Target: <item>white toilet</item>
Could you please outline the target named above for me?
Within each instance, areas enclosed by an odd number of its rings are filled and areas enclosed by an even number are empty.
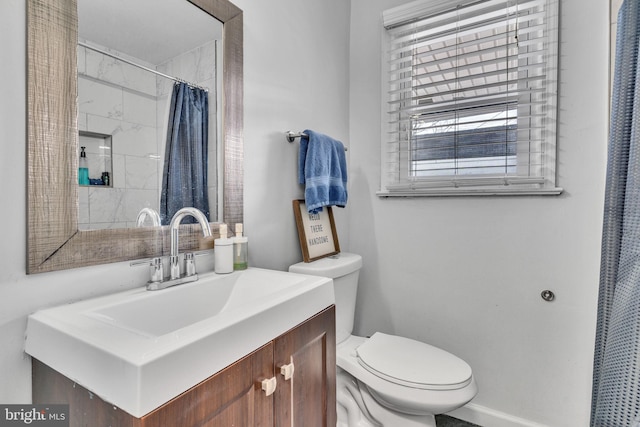
[[[445,351],[427,344],[406,338],[377,332],[369,338],[352,336],[359,271],[362,265],[362,257],[356,254],[342,253],[336,256],[322,259],[309,263],[299,263],[289,267],[289,272],[333,278],[336,304],[337,374],[337,399],[338,427],[436,427],[434,414],[448,412],[464,405],[476,395],[477,387],[470,366],[459,358]]]

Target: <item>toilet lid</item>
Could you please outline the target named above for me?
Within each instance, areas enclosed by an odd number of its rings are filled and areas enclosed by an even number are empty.
[[[447,389],[462,388],[471,382],[472,370],[466,362],[450,353],[433,346],[407,338],[376,332],[373,336],[357,348],[358,362],[367,370],[377,376],[397,384],[420,389]]]

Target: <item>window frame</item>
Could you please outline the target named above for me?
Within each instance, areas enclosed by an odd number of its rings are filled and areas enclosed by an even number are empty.
[[[410,177],[410,148],[399,148],[396,153],[389,149],[391,135],[402,134],[402,130],[391,128],[388,109],[390,85],[389,81],[392,39],[389,29],[472,4],[486,3],[491,0],[461,0],[452,6],[450,0],[418,0],[383,12],[382,41],[382,80],[383,97],[382,114],[381,161],[380,165],[381,177],[380,189],[376,194],[381,197],[451,196],[464,195],[560,195],[564,189],[557,186],[557,102],[559,18],[559,0],[545,0],[545,19],[547,27],[551,32],[545,53],[552,56],[547,67],[545,93],[546,99],[544,140],[540,143],[544,146],[543,154],[542,177],[486,175],[480,174],[469,176],[440,175],[435,177]],[[394,168],[393,172],[399,177],[395,180],[389,178],[389,163]],[[517,4],[517,0],[505,0],[505,5]],[[407,137],[406,145],[410,143],[411,137]],[[402,139],[398,138],[396,142],[400,146]],[[390,152],[397,158],[392,160]]]

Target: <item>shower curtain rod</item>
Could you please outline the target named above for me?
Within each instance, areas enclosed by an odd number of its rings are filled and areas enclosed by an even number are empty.
[[[153,73],[162,77],[179,82],[188,84],[189,86],[197,88],[208,92],[209,89],[201,86],[176,77],[165,74],[127,59],[106,51],[97,48],[83,42],[78,41],[78,45],[89,49],[102,54],[116,59],[149,72]]]

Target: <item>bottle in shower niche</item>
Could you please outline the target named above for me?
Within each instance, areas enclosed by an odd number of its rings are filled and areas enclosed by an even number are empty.
[[[227,224],[220,224],[219,232],[220,234],[220,238],[214,240],[214,271],[218,274],[224,274],[233,272],[233,243],[232,239],[227,238]]]
[[[235,228],[235,233],[236,235],[233,240],[233,252],[234,250],[233,259],[233,266],[234,270],[243,270],[247,269],[248,265],[248,238],[245,236],[243,236],[243,223],[236,223]]]
[[[88,162],[86,155],[85,148],[87,147],[82,146],[79,161],[78,177],[79,185],[89,185],[89,181]]]

